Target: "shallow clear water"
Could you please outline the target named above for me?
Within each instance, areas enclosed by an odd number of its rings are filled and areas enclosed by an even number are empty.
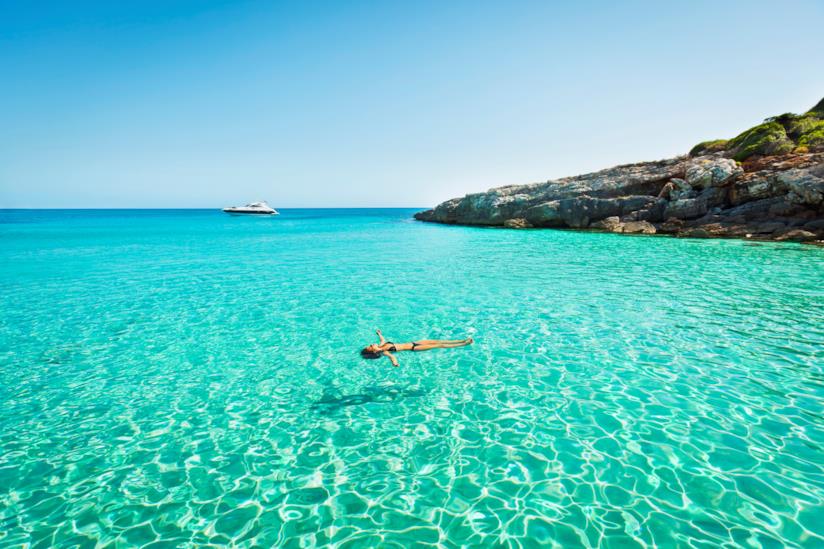
[[[287,210],[278,218],[244,218],[203,211],[0,212],[0,545],[219,544],[350,547],[599,545],[604,546],[823,546],[824,535],[824,249],[801,245],[667,239],[556,231],[512,231],[441,226],[413,222],[407,210]],[[373,340],[376,326],[392,341],[473,336],[477,343],[467,348],[398,354],[402,367],[359,358],[358,348]]]

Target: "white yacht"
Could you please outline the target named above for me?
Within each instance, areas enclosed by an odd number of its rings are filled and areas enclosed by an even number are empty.
[[[264,201],[260,202],[256,202],[250,203],[244,206],[236,206],[224,208],[222,211],[230,214],[245,215],[277,215],[280,213],[272,208]]]

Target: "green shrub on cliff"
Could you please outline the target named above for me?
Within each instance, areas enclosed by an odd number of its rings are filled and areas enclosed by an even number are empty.
[[[735,160],[742,161],[755,154],[766,155],[782,154],[790,152],[796,145],[788,138],[785,128],[779,123],[775,121],[769,121],[749,129],[729,141],[727,149]]]
[[[824,120],[819,120],[816,124],[799,136],[798,141],[799,146],[807,147],[810,150],[820,150],[824,149]]]
[[[718,139],[716,140],[711,140],[702,142],[695,146],[689,153],[690,156],[697,156],[710,153],[724,151],[729,141],[725,139]]]
[[[740,162],[754,155],[777,155],[792,152],[824,150],[824,98],[817,105],[802,115],[787,113],[766,119],[763,123],[747,130],[730,140],[713,140],[700,143],[690,151],[690,157],[717,152],[726,151],[731,157]]]
[[[814,114],[808,114],[810,113],[800,116],[794,116],[783,124],[789,136],[793,139],[797,140],[804,134],[812,130],[820,123],[820,119]]]

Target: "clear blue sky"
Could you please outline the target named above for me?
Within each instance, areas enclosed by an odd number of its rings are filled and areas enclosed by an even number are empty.
[[[500,1],[282,2],[156,1],[40,2],[0,0],[0,207],[215,207],[264,198],[276,207],[429,206],[444,199],[505,184],[526,183],[684,153],[698,140],[731,136],[770,115],[807,109],[824,96],[824,3],[820,0],[773,1],[605,2]]]

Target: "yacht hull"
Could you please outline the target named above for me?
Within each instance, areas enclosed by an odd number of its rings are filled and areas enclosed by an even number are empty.
[[[249,203],[243,206],[232,206],[221,209],[222,211],[231,215],[254,215],[261,216],[278,215],[279,212],[270,206],[264,201],[256,202]]]
[[[231,215],[244,215],[265,216],[269,216],[278,215],[278,212],[254,211],[242,211],[227,209],[223,209],[222,211]]]

